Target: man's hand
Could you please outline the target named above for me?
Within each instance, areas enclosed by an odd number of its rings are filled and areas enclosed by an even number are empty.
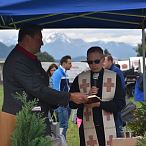
[[[77,104],[86,103],[88,100],[87,95],[82,93],[76,92],[72,93],[71,92],[70,101],[72,101]]]

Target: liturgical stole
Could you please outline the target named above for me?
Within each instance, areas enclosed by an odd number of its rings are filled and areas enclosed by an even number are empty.
[[[85,141],[86,146],[99,146],[99,145],[95,128],[93,120],[92,104],[90,107],[85,105],[84,104],[83,119],[83,125],[84,129]],[[114,97],[116,85],[116,73],[112,71],[105,69],[104,72],[103,76],[102,95],[102,101],[109,101],[113,99]],[[103,122],[105,137],[105,142],[106,146],[111,146],[112,138],[115,138],[116,136],[116,131],[114,119],[113,114],[104,110],[102,110],[102,114]],[[91,88],[91,71],[85,71],[87,72],[82,72],[79,76],[78,80],[79,84],[80,92],[83,93],[89,94],[89,92]]]

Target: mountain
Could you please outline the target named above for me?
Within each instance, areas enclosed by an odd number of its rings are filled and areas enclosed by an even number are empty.
[[[52,35],[54,37],[50,37],[46,40],[50,40],[45,42],[44,41],[44,46],[42,46],[42,51],[46,51],[53,56],[54,56],[55,59],[60,60],[61,57],[65,55],[71,55],[72,57],[72,58],[80,56],[86,56],[86,50],[83,48],[87,48],[85,46],[87,45],[86,42],[85,42],[81,39],[72,39],[66,36],[65,34],[61,33],[56,33]]]
[[[47,52],[51,55],[57,60],[60,60],[61,57],[65,55],[71,55],[73,61],[78,61],[85,60],[86,58],[86,53],[89,47],[94,46],[99,46],[103,48],[103,49],[107,49],[114,57],[120,59],[120,60],[130,58],[128,57],[136,56],[136,53],[133,46],[130,45],[125,43],[113,42],[96,41],[92,42],[85,42],[84,40],[80,39],[73,39],[69,37],[63,33],[52,33],[52,34],[48,36],[44,42],[44,44],[42,47],[42,52],[46,51]],[[0,42],[0,58],[6,58],[7,56],[14,46],[8,46]]]
[[[0,43],[0,58],[1,60],[5,60],[5,59],[10,52],[14,46],[9,46],[9,47],[4,44],[1,42]]]
[[[66,35],[63,33],[54,33],[45,40],[47,41],[43,43],[46,44],[42,47],[42,51],[46,51],[53,56],[54,56],[55,59],[59,60],[62,56],[67,55],[71,55],[73,59],[73,61],[77,61],[84,60],[81,58],[86,58],[86,53],[89,47],[94,46],[99,46],[103,48],[103,49],[107,49],[114,57],[120,59],[120,60],[130,58],[128,57],[136,56],[136,53],[134,49],[134,46],[131,45],[126,43],[112,42],[114,41],[108,42],[101,41],[87,42],[83,41],[85,40],[79,39],[74,39],[70,38]]]

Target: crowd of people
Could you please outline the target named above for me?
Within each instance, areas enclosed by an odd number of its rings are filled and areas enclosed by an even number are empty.
[[[89,70],[83,72],[76,76],[70,87],[69,84],[69,79],[66,73],[72,66],[71,56],[68,55],[61,57],[59,67],[55,64],[51,64],[46,72],[42,67],[40,62],[37,58],[35,54],[39,52],[42,45],[43,45],[42,36],[42,28],[39,26],[30,24],[24,26],[20,28],[18,36],[18,43],[8,56],[5,62],[3,70],[4,98],[4,102],[2,108],[2,113],[7,113],[12,115],[16,115],[21,109],[23,105],[20,101],[13,97],[16,93],[16,92],[21,94],[25,92],[27,100],[39,99],[39,106],[41,107],[41,111],[45,118],[47,126],[44,133],[44,136],[51,136],[51,131],[50,122],[48,116],[55,114],[57,115],[57,120],[60,125],[60,134],[63,134],[65,138],[68,127],[68,122],[70,115],[72,109],[77,109],[77,122],[80,121],[79,128],[80,146],[87,146],[91,145],[98,146],[110,146],[111,144],[112,138],[123,137],[123,122],[121,116],[121,111],[124,107],[126,103],[125,100],[125,83],[123,74],[119,67],[116,66],[111,55],[105,55],[102,48],[98,46],[90,47],[87,51],[87,62],[89,66]],[[96,102],[89,102],[89,95],[91,98],[96,97],[90,95],[94,95],[99,96],[100,100]],[[139,85],[137,81],[136,86]]]

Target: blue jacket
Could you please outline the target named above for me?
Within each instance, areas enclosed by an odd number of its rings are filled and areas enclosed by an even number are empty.
[[[134,100],[137,101],[144,101],[144,92],[143,91],[139,89],[138,82],[138,80],[137,80],[135,85],[134,96]]]
[[[143,89],[144,91],[143,86],[143,75],[142,72],[136,81],[134,93],[134,100],[137,101],[144,101],[144,93]],[[146,78],[145,81],[146,83]]]
[[[113,64],[110,69],[111,70],[117,73],[121,80],[122,86],[125,91],[125,81],[123,73],[120,69]]]
[[[53,74],[51,78],[52,78],[53,85],[53,89],[55,89],[59,91],[62,91],[69,92],[69,79],[64,70],[62,69],[64,68],[59,67]]]

